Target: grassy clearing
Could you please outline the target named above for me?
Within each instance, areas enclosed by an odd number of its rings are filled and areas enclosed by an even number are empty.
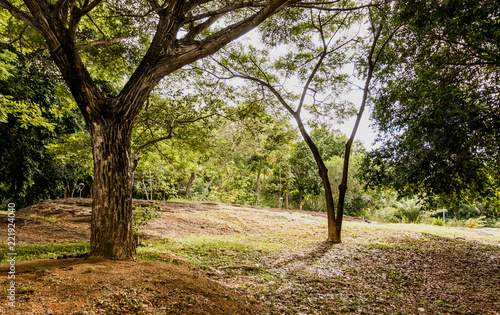
[[[237,233],[225,235],[195,234],[148,242],[148,246],[139,248],[138,255],[141,259],[162,260],[173,256],[190,263],[192,269],[198,270],[224,284],[250,295],[265,305],[265,314],[329,314],[333,313],[360,314],[416,314],[424,312],[431,314],[453,313],[462,314],[473,312],[486,314],[491,306],[491,300],[499,302],[484,276],[492,272],[491,266],[484,265],[492,257],[500,259],[500,237],[496,235],[479,235],[473,232],[446,227],[418,224],[394,224],[380,225],[355,222],[344,222],[343,243],[330,247],[324,243],[326,228],[324,219],[298,213],[290,213],[285,217],[270,217],[265,214],[243,220],[233,214],[215,211],[202,213],[204,217],[218,223],[227,220]],[[255,227],[250,226],[257,220],[262,233],[255,233]],[[475,290],[484,295],[477,297],[465,294]],[[491,279],[494,284],[500,283],[499,275],[494,274]],[[482,292],[479,287],[486,286]]]

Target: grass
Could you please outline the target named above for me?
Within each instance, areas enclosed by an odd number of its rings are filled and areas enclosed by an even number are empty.
[[[30,215],[30,217],[34,219],[45,220],[53,223],[57,222],[57,218],[55,217],[49,217],[37,215]]]
[[[425,294],[420,295],[421,288],[435,277],[434,271],[442,269],[460,278],[464,272],[454,271],[454,266],[445,264],[447,260],[424,271],[415,272],[410,269],[436,259],[436,265],[443,252],[459,257],[462,253],[469,256],[479,253],[499,252],[500,236],[478,235],[472,231],[427,224],[388,224],[380,225],[357,222],[345,222],[343,229],[343,243],[331,247],[325,246],[326,226],[323,219],[294,212],[288,215],[288,219],[275,218],[273,222],[263,220],[258,223],[261,232],[255,234],[252,219],[242,220],[229,213],[213,211],[199,214],[210,220],[220,222],[227,220],[238,232],[224,235],[195,234],[148,242],[151,246],[139,247],[138,254],[140,259],[160,260],[164,257],[176,257],[189,263],[190,268],[206,272],[210,276],[246,294],[250,293],[257,300],[262,301],[270,313],[290,314],[369,313],[400,314],[418,314],[417,308],[423,307],[428,313],[467,312],[468,304],[454,297],[464,295],[463,291],[450,291],[451,297],[433,298],[442,294],[430,288]],[[398,310],[393,305],[405,305]],[[255,268],[238,268],[242,266]]]
[[[57,257],[66,255],[69,256],[77,256],[88,252],[90,246],[88,241],[83,243],[70,243],[54,244],[42,245],[38,244],[26,245],[17,245],[14,250],[17,254],[16,261],[27,261],[41,259],[57,258]],[[0,263],[6,263],[7,259],[6,252],[9,252],[8,247],[5,243],[0,246]]]

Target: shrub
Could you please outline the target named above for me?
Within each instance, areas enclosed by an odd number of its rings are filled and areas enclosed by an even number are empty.
[[[402,201],[394,203],[397,210],[397,214],[396,215],[400,217],[405,223],[417,223],[421,221],[422,215],[421,205],[417,199],[403,199]]]
[[[361,192],[357,192],[359,193],[350,194],[346,196],[344,207],[344,214],[352,216],[361,217],[366,216],[366,210],[369,205],[370,201],[370,197],[366,194]]]
[[[465,221],[452,218],[453,219],[448,219],[446,220],[446,224],[447,226],[456,227],[465,227]]]
[[[136,232],[138,232],[141,227],[145,226],[151,221],[153,221],[161,215],[157,214],[152,214],[152,211],[157,211],[159,207],[158,206],[156,202],[155,203],[143,209],[141,205],[135,208],[136,212],[133,215],[133,227]]]
[[[381,209],[377,211],[377,220],[388,223],[400,223],[401,219],[397,217],[397,211],[395,208],[391,207],[387,207]]]
[[[449,215],[450,215],[458,219],[465,220],[469,219],[470,218],[478,217],[481,213],[479,209],[474,206],[465,204],[459,204],[461,205],[451,207],[448,211]]]
[[[484,227],[485,223],[485,222],[483,219],[486,217],[482,216],[478,218],[471,218],[466,221],[465,224],[468,228],[475,228]]]
[[[433,218],[432,223],[432,224],[440,226],[444,226],[445,224],[445,223],[442,218]]]
[[[483,221],[485,221],[484,226],[487,227],[496,228],[500,228],[500,221],[498,220],[492,219],[494,218],[488,218],[488,217]]]

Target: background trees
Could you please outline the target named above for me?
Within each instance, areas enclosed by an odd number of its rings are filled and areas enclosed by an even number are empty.
[[[385,68],[379,81],[373,116],[380,130],[379,140],[383,145],[367,155],[363,172],[365,180],[372,186],[393,186],[402,195],[418,195],[430,202],[448,206],[462,202],[469,203],[498,197],[499,177],[500,122],[499,99],[499,45],[498,10],[492,2],[468,1],[400,1],[395,19],[404,25],[391,44],[392,48],[385,56]]]
[[[84,125],[83,121],[61,91],[59,81],[50,62],[45,55],[36,53],[24,54],[11,47],[2,51],[3,58],[0,62],[0,66],[3,70],[0,79],[0,111],[2,118],[0,122],[0,145],[2,149],[0,153],[0,202],[14,200],[19,207],[27,206],[45,199],[63,197],[61,187],[69,186],[69,190],[74,190],[77,179],[84,179],[84,174],[76,175],[81,161],[72,157],[65,161],[54,159],[48,146],[52,145],[62,137],[66,137],[75,132],[83,132]]]

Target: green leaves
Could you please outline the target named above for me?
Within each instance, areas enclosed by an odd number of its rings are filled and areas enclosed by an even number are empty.
[[[395,22],[406,24],[390,44],[392,49],[382,59],[383,66],[378,78],[379,85],[373,115],[381,131],[380,139],[384,146],[370,153],[365,164],[364,176],[372,185],[386,185],[396,188],[400,194],[408,195],[419,194],[429,201],[438,196],[450,204],[464,199],[492,198],[499,185],[497,174],[499,165],[500,135],[498,131],[500,118],[498,110],[499,72],[491,56],[497,55],[500,47],[489,26],[498,9],[490,3],[475,1],[399,1]]]

